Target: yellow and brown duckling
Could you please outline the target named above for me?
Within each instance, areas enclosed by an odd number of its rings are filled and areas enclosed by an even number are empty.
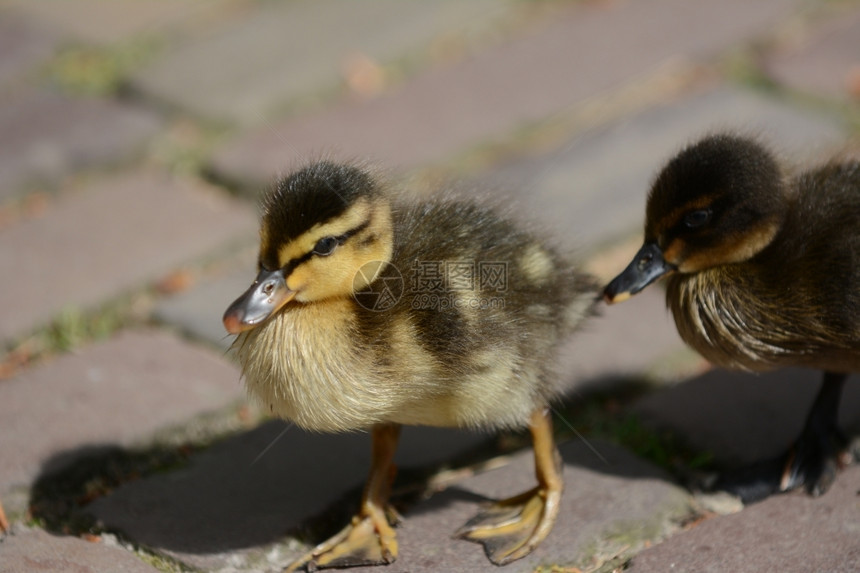
[[[226,330],[239,335],[234,343],[249,391],[274,413],[310,430],[332,432],[371,429],[373,462],[358,516],[341,532],[291,565],[289,569],[391,563],[399,553],[388,500],[394,473],[393,458],[401,424],[474,428],[529,427],[534,441],[538,485],[533,490],[496,504],[467,523],[458,534],[483,544],[490,559],[500,565],[527,555],[549,533],[558,511],[562,487],[560,460],[554,445],[548,404],[556,391],[552,361],[561,341],[592,313],[598,287],[555,250],[484,206],[452,199],[398,200],[373,172],[361,166],[323,161],[308,165],[280,181],[264,201],[257,278],[223,315]]]
[[[667,305],[671,308],[681,338],[711,362],[724,367],[758,371],[790,366],[806,367],[824,370],[824,381],[799,438],[789,452],[780,458],[775,476],[756,476],[749,497],[805,486],[811,494],[824,493],[833,480],[847,442],[835,423],[840,397],[847,374],[860,371],[860,162],[833,162],[789,179],[784,176],[774,156],[756,140],[731,134],[710,135],[683,150],[668,163],[653,183],[647,202],[644,244],[628,267],[604,289],[607,302],[623,301],[664,275],[668,275]]]

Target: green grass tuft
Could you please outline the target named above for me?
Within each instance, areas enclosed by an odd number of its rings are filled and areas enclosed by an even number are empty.
[[[73,46],[62,51],[47,65],[46,74],[51,82],[70,94],[92,96],[109,96],[118,93],[130,71],[150,60],[157,51],[157,43],[151,40],[138,40],[122,45],[109,48],[89,46]]]

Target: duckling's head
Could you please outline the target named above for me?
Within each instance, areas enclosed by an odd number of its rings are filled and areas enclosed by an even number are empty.
[[[390,260],[393,246],[393,235],[390,204],[379,182],[368,170],[352,165],[320,160],[280,180],[264,200],[260,236],[261,240],[258,262],[258,275],[249,289],[230,305],[223,317],[225,328],[232,334],[252,329],[283,309],[289,303],[310,303],[338,297],[348,297],[374,280],[381,267]]]
[[[635,294],[659,278],[672,272],[695,273],[706,269],[748,260],[767,246],[773,239],[782,224],[787,207],[780,168],[772,155],[753,139],[732,135],[710,135],[683,150],[666,165],[653,183],[647,202],[644,244],[628,267],[606,287],[604,294],[607,302],[620,302]]]

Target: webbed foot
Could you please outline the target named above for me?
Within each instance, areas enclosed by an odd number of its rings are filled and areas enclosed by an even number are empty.
[[[383,564],[391,564],[396,558],[399,551],[393,524],[400,520],[398,514],[388,503],[396,470],[393,460],[401,428],[395,424],[381,424],[372,429],[372,458],[370,474],[362,497],[361,510],[345,528],[288,566],[284,573],[291,573],[303,567],[309,572],[325,568]]]
[[[563,487],[561,459],[554,445],[551,421],[548,411],[538,410],[532,414],[530,429],[534,444],[536,473],[539,486],[531,490],[511,498],[499,501],[487,507],[456,532],[456,536],[482,544],[489,559],[496,565],[503,565],[530,554],[537,545],[547,537],[558,515]]]
[[[397,558],[398,546],[394,529],[388,522],[385,510],[375,507],[366,515],[358,515],[353,518],[351,523],[334,536],[322,543],[290,565],[284,573],[291,573],[304,566],[308,571],[327,568],[390,564]]]
[[[456,535],[465,539],[481,543],[484,547],[488,557],[495,565],[503,565],[528,555],[549,533],[557,517],[562,491],[548,491],[541,487],[537,487],[532,490],[511,498],[499,501],[487,507],[463,526]]]
[[[850,462],[850,454],[847,450],[848,440],[833,422],[825,425],[808,425],[784,459],[783,470],[779,485],[779,491],[789,491],[803,486],[809,494],[815,496],[821,495],[827,491],[835,480],[837,472]]]
[[[834,481],[838,470],[850,461],[851,455],[847,450],[848,440],[837,426],[838,406],[846,375],[827,372],[824,376],[824,382],[809,413],[802,432],[788,452],[776,458],[761,462],[723,476],[716,487],[738,495],[746,503],[757,501],[776,493],[789,491],[802,487],[811,495],[817,496],[826,492]]]

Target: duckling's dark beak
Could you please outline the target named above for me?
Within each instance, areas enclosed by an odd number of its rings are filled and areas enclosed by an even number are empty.
[[[229,334],[236,334],[256,327],[281,308],[293,298],[296,293],[287,288],[283,270],[274,271],[262,270],[248,289],[228,307],[223,316],[223,323]]]
[[[675,266],[668,263],[664,259],[662,251],[656,243],[645,243],[640,249],[626,269],[610,282],[604,290],[604,299],[610,304],[624,301],[636,294],[664,275],[675,270]]]

